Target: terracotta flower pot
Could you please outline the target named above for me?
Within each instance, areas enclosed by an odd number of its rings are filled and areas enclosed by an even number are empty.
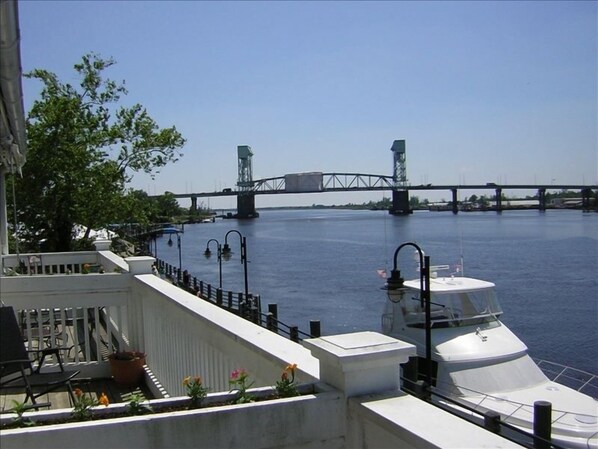
[[[109,356],[109,360],[111,367],[111,371],[115,381],[119,384],[127,386],[134,386],[139,384],[143,376],[144,371],[143,367],[146,363],[146,354],[144,353],[132,351],[114,353]]]

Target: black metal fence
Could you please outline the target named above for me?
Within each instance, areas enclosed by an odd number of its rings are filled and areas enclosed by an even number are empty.
[[[176,267],[160,259],[156,259],[156,264],[159,274],[165,276],[169,281],[197,297],[207,301],[278,334],[286,337],[297,343],[306,338],[315,338],[321,336],[320,321],[316,320],[310,321],[310,329],[309,333],[299,330],[298,326],[284,323],[278,319],[278,309],[277,304],[268,304],[267,312],[262,311],[261,295],[246,294],[240,292],[226,291],[187,274]]]

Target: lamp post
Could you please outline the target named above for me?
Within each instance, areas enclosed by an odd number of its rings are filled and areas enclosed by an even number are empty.
[[[241,263],[243,263],[244,273],[244,279],[245,297],[248,298],[248,286],[247,263],[247,254],[246,239],[239,231],[235,230],[230,230],[225,234],[225,238],[224,245],[222,249],[222,255],[227,261],[232,253],[229,245],[228,244],[228,238],[229,234],[234,233],[238,235],[240,239],[241,253]]]
[[[206,249],[204,253],[204,255],[208,260],[211,256],[211,252],[209,248],[209,244],[214,241],[217,245],[217,257],[219,268],[219,288],[222,289],[222,248],[220,243],[215,239],[209,239],[206,245]]]
[[[176,234],[177,240],[177,244],[179,260],[179,268],[177,278],[180,281],[182,273],[182,263],[181,244],[181,240],[180,233],[181,231],[173,227],[167,227],[169,228],[164,228],[160,231],[164,234],[169,234],[168,246],[172,247],[173,244],[172,239],[172,234]]]
[[[412,242],[408,242],[400,245],[396,250],[394,254],[394,263],[391,275],[387,280],[387,290],[392,291],[401,291],[404,287],[404,280],[401,275],[397,265],[397,258],[400,250],[405,247],[409,246],[414,247],[419,257],[420,275],[420,305],[425,308],[425,331],[426,359],[426,382],[429,388],[432,384],[431,330],[430,293],[430,257],[424,255],[424,253],[418,245]]]

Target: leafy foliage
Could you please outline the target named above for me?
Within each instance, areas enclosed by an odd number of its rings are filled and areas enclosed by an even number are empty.
[[[37,69],[25,75],[43,82],[41,97],[34,103],[27,120],[29,147],[28,160],[23,169],[23,178],[16,179],[17,205],[21,227],[21,237],[31,242],[42,242],[39,246],[29,244],[29,249],[49,251],[68,251],[72,249],[72,229],[75,224],[81,224],[93,230],[124,219],[138,197],[127,198],[124,188],[135,172],[140,171],[154,175],[166,164],[177,161],[185,141],[175,127],[160,129],[142,105],[136,104],[130,107],[116,106],[122,96],[128,94],[124,84],[103,77],[103,72],[115,64],[114,59],[103,59],[94,53],[83,56],[82,61],[73,67],[80,81],[78,87],[59,81],[56,75],[46,70]]]

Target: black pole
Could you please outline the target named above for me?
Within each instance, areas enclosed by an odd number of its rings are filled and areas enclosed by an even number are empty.
[[[219,242],[217,245],[217,256],[219,267],[219,286],[221,290],[222,288],[222,257],[221,246]]]
[[[243,235],[241,242],[241,256],[244,266],[244,279],[245,295],[248,296],[248,282],[247,261],[247,254],[246,239]]]
[[[424,256],[424,265],[421,271],[421,276],[423,277],[424,287],[423,293],[425,304],[425,322],[426,330],[425,334],[426,344],[426,381],[428,386],[432,386],[432,353],[431,332],[431,315],[430,304],[431,300],[430,295],[430,281],[429,277],[430,271],[430,256]]]
[[[552,408],[552,404],[547,401],[540,400],[534,402],[534,414],[533,425],[534,443],[534,447],[539,448],[546,449],[550,448],[551,434]]]
[[[179,256],[179,281],[180,279],[180,274],[182,271],[182,258],[181,243],[181,239],[179,234],[177,232],[177,240]]]
[[[247,251],[246,238],[237,230],[229,230],[225,235],[224,246],[223,250],[227,255],[230,251],[230,248],[228,244],[228,235],[232,233],[236,233],[240,238],[241,252],[241,262],[243,263],[244,273],[244,280],[245,296],[247,297],[249,293],[248,284],[247,261]]]

